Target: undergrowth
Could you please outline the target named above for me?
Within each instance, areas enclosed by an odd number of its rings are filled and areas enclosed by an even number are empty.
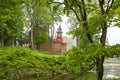
[[[80,71],[79,67],[75,61],[70,59],[69,56],[61,55],[53,55],[51,54],[49,55],[43,52],[40,52],[36,50],[32,50],[28,48],[24,48],[24,47],[19,46],[17,47],[8,47],[0,48],[0,80],[3,79],[10,79],[8,80],[12,79],[17,80],[23,78],[37,77],[47,75],[52,75],[63,74],[67,74],[68,72],[71,73],[79,73]]]
[[[64,67],[65,57],[60,55],[50,55],[44,54],[34,50],[35,51],[30,50],[29,48],[19,47],[4,47],[6,48],[1,48],[0,51],[0,79],[17,79],[27,77],[35,76],[50,75],[60,74],[64,72],[62,71],[65,71]]]

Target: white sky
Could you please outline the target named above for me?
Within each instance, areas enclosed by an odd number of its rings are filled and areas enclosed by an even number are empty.
[[[120,28],[116,27],[110,27],[112,28],[108,28],[107,36],[109,44],[111,45],[120,44]]]
[[[116,27],[110,27],[112,28],[108,28],[107,33],[107,39],[109,44],[111,45],[120,44],[120,28]],[[65,33],[69,31],[68,27],[69,27],[67,23],[67,19],[69,19],[65,16],[63,16],[62,19],[63,21],[60,23],[58,23],[58,25],[55,25],[55,29],[57,30],[58,26],[59,28],[59,24],[61,24],[62,30],[63,32],[63,36],[69,36]]]

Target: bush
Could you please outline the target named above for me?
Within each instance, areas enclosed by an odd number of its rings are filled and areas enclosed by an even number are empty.
[[[18,46],[19,47],[8,47],[0,48],[0,79],[13,79],[17,80],[15,79],[25,78],[34,77],[32,76],[36,77],[37,75],[37,77],[45,75],[45,76],[48,75],[64,74],[71,73],[80,73],[83,66],[82,66],[81,68],[81,64],[78,60],[77,62],[78,59],[74,59],[71,54],[73,53],[71,52],[70,56],[64,55],[57,55],[47,54],[43,52],[35,51],[37,50],[31,50],[31,49]],[[83,65],[83,62],[82,64]]]
[[[82,74],[88,72],[89,68],[90,62],[89,63],[87,57],[86,59],[86,54],[84,52],[80,51],[80,49],[76,47],[73,46],[70,50],[64,53],[63,54],[68,57],[65,58],[67,58],[66,61],[66,63],[65,63],[67,67],[68,70],[69,68],[69,73],[71,71],[75,73],[81,73]]]
[[[62,74],[63,68],[63,66],[61,66],[64,62],[65,61],[65,57],[64,57],[60,55],[48,55],[41,53],[37,51],[33,51],[28,48],[18,47],[4,47],[6,48],[1,48],[0,51],[0,79],[17,79],[26,77],[37,76],[47,75]]]

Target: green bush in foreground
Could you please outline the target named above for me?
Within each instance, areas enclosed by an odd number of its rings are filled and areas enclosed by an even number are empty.
[[[37,77],[41,76],[62,74],[72,73],[75,74],[73,73],[78,73],[82,72],[80,65],[81,66],[76,60],[75,60],[71,58],[69,57],[71,56],[59,55],[49,54],[42,52],[37,51],[35,50],[31,50],[31,49],[18,46],[19,47],[8,47],[0,48],[0,79],[18,79],[25,78],[34,77],[38,76]]]
[[[62,74],[68,71],[65,70],[64,64],[65,60],[65,57],[60,55],[48,55],[41,53],[37,51],[33,51],[28,48],[18,47],[4,47],[6,48],[1,48],[0,51],[0,79],[17,79],[26,77],[37,76],[47,75]]]
[[[8,80],[12,79],[16,80],[24,78],[37,77],[51,75],[63,74],[70,73],[74,74],[75,73],[81,73],[82,71],[81,67],[84,67],[84,65],[77,64],[76,60],[71,58],[69,57],[71,56],[59,55],[49,55],[45,53],[31,50],[29,48],[19,47],[3,47],[5,48],[0,48],[0,80],[3,79],[10,79]],[[120,80],[120,79],[103,79],[106,80]],[[92,80],[92,79],[94,80],[93,78],[88,78]],[[84,69],[83,71],[85,71]],[[84,79],[86,80],[86,78]]]

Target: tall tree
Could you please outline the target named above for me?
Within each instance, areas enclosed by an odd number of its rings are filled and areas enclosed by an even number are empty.
[[[101,44],[103,49],[104,47],[105,49],[106,44],[106,40],[107,30],[108,27],[111,27],[112,22],[114,21],[115,17],[116,17],[119,15],[115,16],[114,14],[115,12],[113,11],[117,9],[117,12],[119,8],[118,4],[120,3],[119,0],[93,0],[95,1],[91,0],[65,0],[62,2],[53,2],[56,3],[64,5],[64,10],[63,10],[66,14],[70,15],[70,13],[74,13],[78,22],[82,28],[76,29],[78,30],[74,30],[71,32],[77,31],[74,33],[78,32],[82,32],[81,31],[83,32],[78,35],[84,34],[89,42],[88,45],[91,44]],[[106,54],[102,55],[101,54],[101,53],[97,51],[96,50],[97,57],[95,59],[94,63],[96,66],[96,68],[97,80],[102,80],[103,76],[104,68],[103,66],[105,55]],[[99,36],[98,37],[96,41],[95,36]],[[91,52],[88,53],[92,53],[92,51],[90,50]],[[92,45],[93,47],[96,45]]]
[[[1,42],[1,46],[5,46],[14,45],[14,42],[16,42],[16,39],[19,38],[19,37],[21,34],[23,30],[23,23],[24,17],[23,19],[24,14],[22,9],[22,5],[23,1],[15,0],[17,1],[9,0],[11,1],[7,0],[0,0],[0,28],[1,26],[0,31],[1,35],[0,33],[1,40],[0,38]]]

